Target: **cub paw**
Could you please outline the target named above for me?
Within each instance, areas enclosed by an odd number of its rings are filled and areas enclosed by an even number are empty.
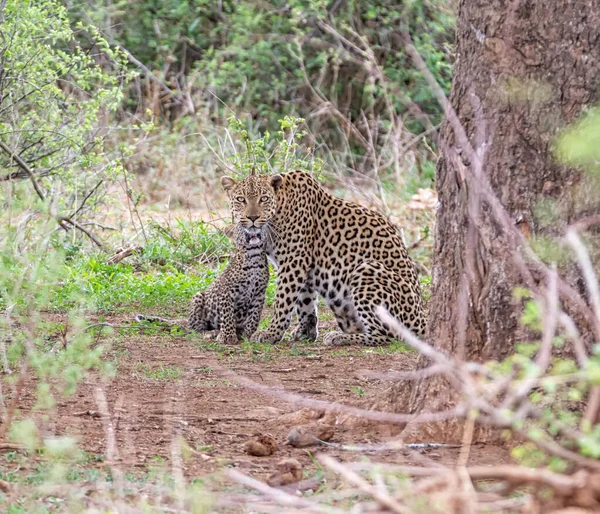
[[[238,339],[237,334],[224,334],[220,332],[217,338],[217,342],[224,345],[234,345],[238,344],[239,340]]]
[[[277,343],[283,338],[266,330],[263,331],[258,331],[253,334],[250,339],[251,342],[260,343],[268,343],[273,344]]]
[[[324,346],[342,346],[351,344],[351,342],[346,334],[342,332],[329,332],[324,336],[323,341]]]

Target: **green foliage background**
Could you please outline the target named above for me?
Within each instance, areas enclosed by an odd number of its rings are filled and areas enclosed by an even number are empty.
[[[236,112],[246,112],[266,129],[276,131],[280,117],[291,114],[306,117],[314,109],[316,92],[331,100],[351,120],[357,120],[363,112],[382,117],[385,110],[384,94],[390,94],[395,111],[407,117],[407,125],[414,131],[420,130],[428,117],[435,124],[440,118],[440,110],[429,89],[411,64],[404,50],[403,32],[409,33],[415,45],[444,89],[449,90],[452,67],[452,48],[455,20],[452,4],[446,0],[427,0],[326,2],[321,0],[214,2],[206,0],[120,0],[112,2],[100,2],[93,0],[64,0],[72,19],[90,21],[96,24],[109,41],[118,42],[175,90],[191,90],[214,107],[209,114],[218,119],[228,115],[226,107],[211,96],[209,90]],[[358,49],[364,41],[371,49],[385,80],[366,65],[364,57]],[[163,105],[162,114],[172,120],[178,116],[182,105]],[[318,117],[309,122],[314,130],[337,129]],[[336,37],[326,27],[332,27],[343,37]],[[139,99],[132,98],[129,107],[134,107]]]

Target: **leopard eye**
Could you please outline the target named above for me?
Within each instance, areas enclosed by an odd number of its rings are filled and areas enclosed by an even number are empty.
[[[245,201],[246,201],[244,197],[240,196],[238,197],[236,197],[236,201],[241,203],[245,203]]]
[[[263,203],[264,203],[269,201],[269,197],[267,196],[263,196],[260,198],[260,202]]]

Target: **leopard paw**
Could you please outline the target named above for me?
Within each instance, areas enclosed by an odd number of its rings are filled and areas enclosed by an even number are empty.
[[[292,340],[295,341],[301,340],[306,341],[313,342],[317,339],[318,335],[318,329],[316,325],[312,325],[304,326],[298,324],[294,330],[290,334]]]
[[[343,346],[352,344],[352,341],[348,334],[341,332],[336,331],[332,332],[326,333],[323,339],[323,344],[326,346]]]

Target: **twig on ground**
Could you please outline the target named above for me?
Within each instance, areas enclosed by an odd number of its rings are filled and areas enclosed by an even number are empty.
[[[231,469],[227,472],[230,477],[241,484],[256,490],[262,494],[268,497],[282,505],[288,507],[307,508],[314,509],[314,512],[332,513],[341,512],[340,510],[322,506],[317,503],[290,494],[280,489],[269,486],[259,481],[247,476],[236,470]]]
[[[355,486],[362,492],[370,496],[381,505],[392,512],[399,514],[410,514],[410,510],[406,507],[402,505],[392,497],[387,492],[373,486],[361,477],[328,455],[321,454],[316,457],[322,464],[331,469],[342,476],[346,481]]]
[[[114,424],[109,412],[108,405],[103,387],[96,387],[94,391],[94,397],[100,413],[106,436],[106,461],[111,466],[115,489],[119,497],[122,498],[124,493],[123,482],[123,475],[117,464],[118,452],[116,441],[116,437]]]

